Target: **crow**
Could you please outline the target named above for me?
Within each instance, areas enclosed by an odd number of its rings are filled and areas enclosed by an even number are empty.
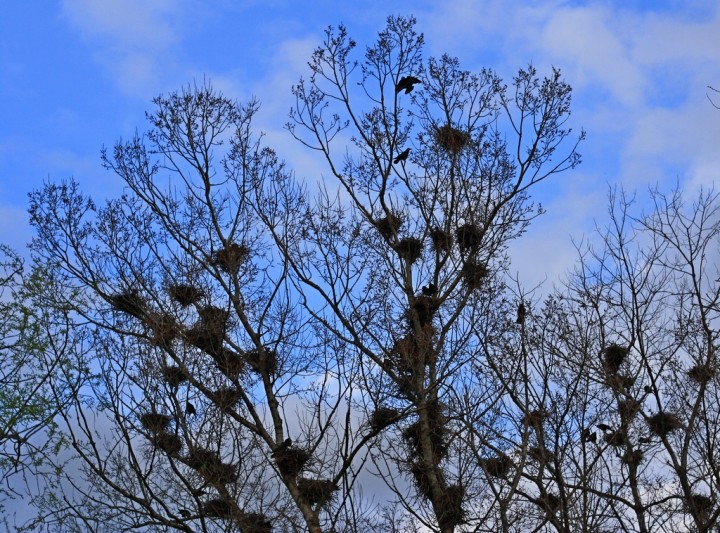
[[[287,438],[280,444],[279,444],[274,453],[281,452],[288,449],[292,444],[292,440],[291,438]]]
[[[586,428],[582,430],[581,441],[584,442],[593,442],[593,443],[597,441],[597,436],[596,432],[590,430],[590,428]]]
[[[653,390],[652,386],[648,385],[647,384],[644,388],[645,393],[651,394],[653,391]]]
[[[613,428],[610,426],[606,424],[597,424],[596,427],[601,430],[605,432],[608,432],[613,431]]]
[[[194,405],[191,402],[187,401],[186,404],[186,414],[189,415],[195,415],[196,413],[196,409]]]
[[[189,511],[186,509],[180,509],[179,512],[181,516],[185,519],[189,518],[191,515],[190,511]]]
[[[523,303],[521,302],[518,307],[517,312],[517,316],[516,323],[519,324],[523,324],[525,320],[526,313],[526,309]]]
[[[398,164],[398,163],[406,161],[409,155],[411,149],[410,148],[406,148],[405,150],[398,155],[397,156],[394,160],[394,164]]]
[[[422,290],[422,294],[426,296],[432,296],[437,294],[438,290],[435,284],[431,282],[427,286],[423,286],[421,290]]]
[[[652,438],[648,436],[646,437],[640,437],[638,440],[639,443],[643,444],[647,444],[651,442],[652,440]]]
[[[422,82],[418,78],[411,76],[403,76],[399,81],[396,86],[396,93],[397,93],[403,90],[405,91],[405,94],[409,94],[414,88],[414,85]]]

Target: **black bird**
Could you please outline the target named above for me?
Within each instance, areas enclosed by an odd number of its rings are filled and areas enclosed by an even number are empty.
[[[194,405],[191,402],[187,401],[186,404],[186,414],[189,415],[195,415],[196,413],[196,409]]]
[[[415,84],[421,83],[421,80],[415,77],[411,76],[403,76],[399,81],[396,86],[396,93],[397,93],[403,90],[405,91],[405,94],[409,94],[414,88]]]
[[[406,161],[409,155],[411,149],[410,148],[406,148],[405,150],[398,155],[397,156],[394,160],[394,164],[398,164],[398,163]]]
[[[645,385],[647,386],[644,386],[644,391],[649,394],[653,392],[653,390],[652,386],[649,385]]]
[[[518,307],[517,312],[517,316],[516,323],[519,324],[523,324],[525,320],[526,313],[526,309],[523,303],[521,302]]]
[[[638,440],[639,443],[643,444],[647,444],[651,442],[652,440],[652,438],[648,436],[649,437],[640,437]]]
[[[190,517],[191,515],[190,511],[189,511],[186,509],[180,509],[179,512],[182,517],[186,519]]]
[[[595,443],[597,440],[597,434],[589,428],[585,428],[582,432],[581,439],[582,442],[591,442]]]
[[[596,427],[601,430],[605,432],[608,432],[613,431],[613,428],[610,426],[606,424],[597,424]]]
[[[423,295],[430,296],[436,295],[438,292],[438,290],[435,284],[431,282],[427,286],[423,286],[421,290]]]
[[[292,440],[291,438],[287,438],[276,448],[275,453],[280,452],[281,452],[288,449],[292,444]]]

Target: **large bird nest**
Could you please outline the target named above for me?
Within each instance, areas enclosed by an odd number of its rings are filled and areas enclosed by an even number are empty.
[[[463,265],[461,271],[465,284],[471,289],[481,289],[487,278],[489,273],[487,266],[484,263],[473,260],[466,260]]]
[[[629,351],[628,347],[622,346],[616,344],[612,344],[607,346],[603,349],[601,359],[604,370],[609,374],[616,374],[620,369],[627,356]]]
[[[211,483],[215,483],[226,484],[236,482],[238,475],[238,465],[224,463],[216,452],[197,447],[191,449],[188,455],[185,459],[185,463],[191,468],[195,470],[205,479]]]
[[[228,310],[214,306],[204,306],[197,311],[200,318],[200,323],[207,329],[212,331],[224,333],[227,328],[229,321],[229,317],[230,315]]]
[[[374,410],[369,417],[369,425],[373,433],[378,433],[389,426],[398,421],[400,413],[397,409],[381,406]]]
[[[447,455],[449,446],[447,442],[448,431],[445,425],[447,421],[440,411],[434,408],[428,410],[429,426],[429,439],[433,456],[439,459],[443,458]],[[409,448],[412,455],[416,457],[422,457],[423,453],[422,448],[422,432],[420,420],[406,427],[402,432],[402,436]]]
[[[269,375],[273,374],[277,371],[278,363],[278,359],[277,352],[264,346],[262,350],[253,350],[246,352],[245,356],[251,366],[253,371],[262,375]]]
[[[110,301],[114,308],[137,318],[141,318],[145,313],[147,304],[136,289],[130,289],[109,297]]]
[[[217,407],[224,412],[231,412],[242,398],[241,390],[231,387],[229,388],[221,388],[212,393],[212,399]]]
[[[627,435],[625,431],[621,430],[617,430],[615,431],[609,432],[604,435],[604,439],[606,443],[610,446],[615,447],[620,447],[625,445],[627,441]]]
[[[223,499],[213,499],[207,501],[202,504],[201,511],[205,517],[210,518],[232,519],[238,515],[238,508],[228,501]]]
[[[421,362],[424,365],[429,365],[435,362],[436,353],[433,347],[433,342],[434,328],[429,324],[425,324],[419,336],[409,333],[404,337],[395,342],[389,359],[393,367],[402,373],[413,373]]]
[[[204,296],[204,292],[201,290],[191,285],[185,284],[171,284],[168,288],[168,293],[170,297],[183,307],[186,307],[199,302]]]
[[[181,384],[189,379],[189,375],[186,369],[179,366],[164,366],[161,371],[163,378],[168,385],[173,388],[177,388]]]
[[[422,257],[423,243],[421,239],[411,237],[407,237],[398,241],[394,248],[398,254],[410,264],[414,263]]]
[[[440,299],[435,296],[430,296],[423,295],[415,297],[409,311],[408,316],[410,327],[413,327],[415,318],[416,318],[421,327],[427,325],[432,322],[434,316],[440,308]]]
[[[162,432],[166,430],[172,420],[171,416],[155,412],[148,412],[140,415],[139,419],[140,423],[149,431],[156,433]]]
[[[543,409],[535,409],[531,411],[524,414],[521,420],[521,423],[537,430],[542,427],[544,420],[548,417],[547,412]]]
[[[273,451],[272,455],[276,462],[278,469],[282,475],[294,478],[298,476],[303,470],[311,458],[311,454],[307,450],[291,446]]]
[[[542,464],[548,464],[552,463],[555,459],[555,454],[550,450],[544,447],[536,446],[532,446],[528,448],[528,456],[532,459]]]
[[[483,234],[482,230],[476,224],[467,223],[457,228],[457,233],[456,231],[458,245],[461,251],[474,251],[481,245]]]
[[[555,513],[559,510],[562,503],[560,497],[552,493],[544,493],[540,495],[538,502],[541,507],[546,511],[551,514]]]
[[[626,426],[640,411],[641,407],[641,403],[637,400],[633,398],[622,400],[618,402],[619,409],[619,413],[621,418],[622,424]]]
[[[160,432],[153,435],[150,440],[151,444],[157,449],[162,451],[170,456],[177,456],[182,448],[182,439],[177,435],[165,432]]]
[[[465,521],[465,511],[462,506],[463,500],[465,496],[465,490],[462,485],[456,484],[445,487],[442,496],[441,512],[438,515],[438,522],[442,531],[453,528]]]
[[[454,239],[452,234],[443,230],[440,228],[434,228],[430,233],[431,238],[434,250],[438,252],[449,252],[454,242]]]
[[[428,469],[422,460],[417,460],[409,464],[409,471],[415,483],[417,492],[429,500],[432,496],[432,484],[428,473]],[[435,473],[441,486],[445,486],[445,479],[441,470],[435,468]]]
[[[482,460],[481,464],[488,475],[497,478],[503,478],[507,476],[514,464],[511,458],[505,454],[501,454],[497,456]]]
[[[689,513],[692,507],[700,517],[706,518],[711,515],[715,503],[713,499],[709,496],[701,494],[691,494],[691,496],[686,499],[686,509]]]
[[[236,274],[242,264],[246,261],[249,256],[250,251],[248,247],[244,245],[235,243],[231,243],[226,247],[215,253],[210,262],[211,265],[219,267],[222,270],[227,273]]]
[[[242,512],[238,518],[238,521],[242,529],[243,533],[272,533],[272,523],[266,518],[264,514],[252,512],[250,513]]]
[[[670,433],[683,427],[682,421],[675,414],[661,412],[649,418],[647,422],[650,430],[652,432],[659,436],[663,437]]]
[[[605,380],[606,385],[612,389],[616,391],[629,391],[635,383],[635,379],[633,376],[622,374],[607,374]]]
[[[704,384],[708,382],[714,378],[716,374],[716,368],[710,365],[696,365],[689,369],[688,374],[689,378],[699,384]]]
[[[167,313],[158,313],[156,314],[151,314],[147,316],[146,323],[152,332],[150,343],[155,346],[162,348],[170,348],[172,343],[178,336],[180,332],[179,326],[174,317]]]
[[[636,449],[625,453],[622,458],[622,462],[627,465],[635,467],[639,465],[643,458],[643,453],[641,449]]]
[[[445,125],[437,129],[435,136],[438,144],[445,150],[451,153],[455,154],[461,151],[467,144],[470,138],[469,134],[451,126],[452,125]]]
[[[388,216],[375,221],[375,225],[381,235],[387,240],[389,240],[397,234],[403,223],[403,219],[397,215],[392,213]]]
[[[233,381],[237,380],[240,376],[244,374],[247,368],[246,362],[241,356],[230,350],[223,348],[219,352],[214,358],[220,371],[229,379]]]
[[[297,482],[298,489],[305,499],[312,505],[322,506],[330,502],[333,497],[333,493],[340,489],[335,483],[327,479],[320,479],[300,478]]]

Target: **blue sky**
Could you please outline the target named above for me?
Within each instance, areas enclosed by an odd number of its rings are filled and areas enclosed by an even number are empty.
[[[258,124],[271,143],[302,177],[322,176],[324,168],[283,130],[292,100],[289,87],[307,72],[306,61],[328,25],[344,22],[359,44],[371,43],[388,14],[414,14],[427,42],[426,55],[457,55],[465,68],[492,67],[506,77],[531,62],[542,72],[558,66],[574,89],[573,126],[587,130],[588,138],[582,146],[583,164],[545,188],[538,196],[548,212],[513,249],[514,267],[530,285],[547,277],[552,282],[576,257],[569,236],[579,238],[605,217],[608,186],[619,183],[643,195],[649,185],[671,186],[677,179],[689,190],[713,184],[720,168],[720,113],[708,100],[708,84],[720,88],[720,4],[717,0],[615,1],[530,1],[486,0],[315,2],[203,0],[27,0],[6,3],[0,24],[0,241],[20,249],[31,236],[26,214],[27,192],[42,185],[43,180],[74,177],[98,200],[118,195],[123,186],[116,177],[100,168],[99,149],[146,127],[144,115],[153,97],[206,77],[227,95],[245,101],[255,95],[263,102]]]

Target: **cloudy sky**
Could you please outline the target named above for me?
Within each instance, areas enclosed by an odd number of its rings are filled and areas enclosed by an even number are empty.
[[[551,282],[575,259],[570,237],[580,238],[605,219],[607,188],[619,184],[643,196],[651,184],[669,188],[677,181],[690,190],[713,184],[720,169],[720,110],[713,108],[708,95],[720,106],[720,93],[714,95],[706,86],[720,87],[720,4],[715,0],[612,0],[583,2],[558,0],[452,0],[339,2],[335,0],[304,2],[283,0],[27,0],[6,3],[0,22],[0,242],[19,248],[32,236],[26,217],[27,193],[44,182],[74,176],[97,200],[116,196],[123,187],[116,177],[100,168],[99,150],[146,128],[144,113],[153,97],[206,77],[227,95],[245,101],[256,95],[263,103],[259,124],[280,154],[290,162],[299,176],[308,177],[318,172],[310,157],[283,129],[292,100],[289,87],[307,72],[306,61],[328,25],[343,22],[360,45],[371,42],[389,14],[414,14],[427,42],[426,55],[452,54],[468,69],[491,67],[506,77],[531,61],[542,73],[556,65],[574,88],[573,126],[587,130],[588,138],[582,146],[583,164],[548,187],[539,197],[548,212],[513,249],[514,268],[529,285],[548,277]]]

